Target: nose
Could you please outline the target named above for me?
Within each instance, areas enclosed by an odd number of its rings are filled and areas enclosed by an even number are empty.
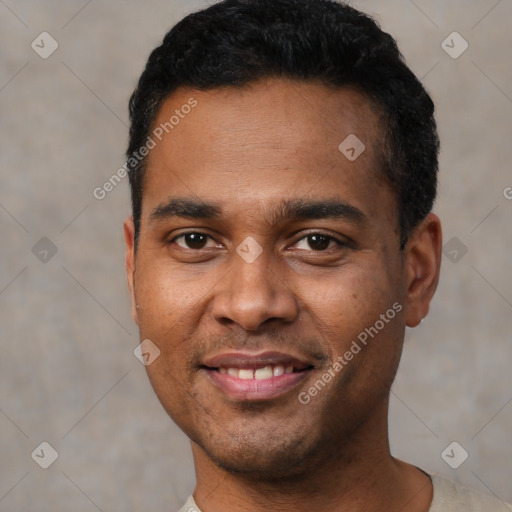
[[[235,253],[232,257],[230,263],[231,267],[226,275],[218,285],[213,299],[212,312],[214,319],[224,324],[236,324],[247,331],[257,331],[272,321],[280,321],[286,323],[294,322],[298,314],[298,305],[295,297],[285,280],[282,271],[280,276],[278,267],[264,251],[256,260],[249,263]]]

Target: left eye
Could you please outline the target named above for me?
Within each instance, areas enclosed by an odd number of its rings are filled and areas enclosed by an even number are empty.
[[[332,243],[339,246],[343,244],[333,237],[325,234],[318,233],[314,233],[306,236],[299,240],[295,245],[297,248],[307,250],[324,251],[332,247]],[[302,243],[302,247],[300,246]]]
[[[203,233],[195,232],[190,232],[177,236],[171,241],[175,243],[180,247],[186,249],[198,250],[206,248],[209,239],[214,244],[209,247],[215,247],[217,246],[211,238],[210,236]]]

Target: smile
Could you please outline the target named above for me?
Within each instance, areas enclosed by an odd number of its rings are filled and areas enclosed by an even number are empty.
[[[218,369],[219,373],[224,374],[228,374],[234,377],[244,380],[256,379],[257,380],[265,380],[280,376],[280,375],[293,373],[294,369],[293,364],[286,367],[279,365],[274,366],[268,365],[257,369],[235,368],[231,367],[226,369],[227,368],[222,367]]]
[[[201,369],[206,372],[212,384],[223,392],[228,398],[238,401],[262,401],[274,399],[289,392],[300,385],[310,374],[313,369],[313,365],[288,355],[275,352],[268,352],[258,355],[251,355],[236,353],[226,354],[212,358]]]

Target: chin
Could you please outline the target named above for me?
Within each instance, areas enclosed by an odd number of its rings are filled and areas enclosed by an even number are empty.
[[[293,433],[289,432],[249,431],[240,428],[239,433],[224,431],[216,437],[210,436],[206,439],[200,439],[196,442],[208,457],[217,466],[228,473],[245,477],[250,480],[267,481],[298,479],[307,472],[310,472],[316,455],[318,456],[319,450],[312,437],[311,430],[297,430]]]
[[[310,471],[310,467],[304,458],[295,456],[282,458],[283,457],[260,455],[255,459],[245,457],[241,458],[239,453],[232,454],[218,454],[207,453],[211,460],[221,469],[231,474],[244,477],[250,480],[259,481],[265,481],[288,480],[298,479],[306,473]]]

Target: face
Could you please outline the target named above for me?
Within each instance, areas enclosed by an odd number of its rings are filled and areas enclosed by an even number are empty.
[[[144,188],[139,247],[133,251],[133,221],[126,220],[127,268],[132,295],[134,319],[139,324],[141,340],[149,339],[160,349],[160,356],[146,368],[152,385],[166,411],[204,454],[225,470],[265,477],[287,476],[326,458],[336,445],[347,443],[363,425],[382,415],[401,354],[405,324],[414,325],[429,308],[423,280],[431,266],[421,255],[421,235],[400,252],[396,200],[389,186],[377,178],[377,161],[374,149],[379,132],[377,118],[366,99],[356,91],[275,79],[256,83],[242,89],[222,89],[205,92],[183,88],[166,100],[155,123],[155,129],[180,111],[183,117],[161,137],[149,155]],[[338,146],[352,133],[366,146],[361,154],[340,151]],[[198,101],[194,109],[181,108]]]

